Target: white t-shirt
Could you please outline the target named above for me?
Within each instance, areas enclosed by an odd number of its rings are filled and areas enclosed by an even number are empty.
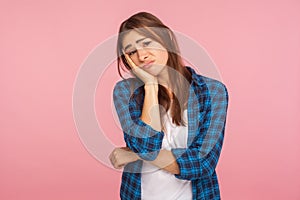
[[[192,186],[191,181],[178,179],[174,175],[151,164],[144,161],[143,165],[141,179],[141,191],[143,200],[192,200]],[[162,149],[172,150],[170,148],[187,148],[188,128],[187,126],[177,126],[173,124],[171,119],[169,110],[167,114],[163,118],[166,129],[164,137],[162,143]],[[184,121],[188,123],[187,116],[187,110],[184,110],[183,117]]]

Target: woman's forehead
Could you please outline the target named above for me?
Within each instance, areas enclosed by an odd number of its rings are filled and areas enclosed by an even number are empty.
[[[125,49],[126,46],[131,44],[132,45],[136,43],[139,43],[141,40],[146,38],[146,37],[140,34],[136,31],[135,30],[131,30],[124,34],[122,44],[122,45]]]

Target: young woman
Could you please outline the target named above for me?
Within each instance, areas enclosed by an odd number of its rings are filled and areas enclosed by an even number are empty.
[[[130,71],[135,77],[119,81],[115,86],[113,93],[114,104],[123,130],[126,147],[115,148],[110,156],[110,161],[115,168],[120,169],[124,167],[122,177],[120,196],[125,200],[135,200],[139,199],[152,200],[215,200],[220,199],[220,194],[217,176],[215,169],[219,158],[223,142],[228,102],[228,93],[224,84],[216,80],[197,74],[190,66],[184,66],[174,33],[155,16],[146,12],[140,12],[125,20],[120,26],[117,46],[118,62],[118,71],[122,78],[121,69]]]

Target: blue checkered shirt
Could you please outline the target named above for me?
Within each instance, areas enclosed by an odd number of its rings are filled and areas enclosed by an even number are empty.
[[[181,173],[173,175],[179,179],[190,180],[192,183],[193,200],[216,200],[220,199],[220,193],[217,175],[215,169],[221,152],[224,136],[228,103],[228,92],[225,85],[217,80],[206,77],[196,73],[190,66],[185,66],[192,73],[192,80],[189,91],[188,106],[188,139],[187,144],[188,148],[173,148],[171,150],[176,159]],[[115,85],[113,93],[113,99],[114,103],[124,135],[124,139],[127,146],[144,160],[155,160],[161,148],[164,132],[155,130],[150,126],[142,121],[140,118],[142,111],[144,93],[143,84],[139,79],[133,78],[129,78],[120,81]],[[120,196],[122,200],[137,200],[141,199],[141,172],[143,161],[139,160],[126,165],[123,170]],[[142,93],[142,99],[136,98],[138,93]]]

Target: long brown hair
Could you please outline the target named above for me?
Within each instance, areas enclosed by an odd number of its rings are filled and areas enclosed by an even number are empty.
[[[171,29],[162,23],[162,21],[155,16],[149,13],[145,12],[140,12],[133,15],[120,24],[118,39],[117,44],[117,52],[118,60],[117,58],[118,71],[119,75],[124,79],[121,73],[121,69],[124,71],[131,70],[130,65],[126,61],[126,59],[122,52],[122,43],[125,33],[133,29],[143,36],[150,38],[157,42],[158,42],[168,50],[168,59],[167,63],[169,75],[170,84],[172,88],[174,99],[173,104],[171,104],[171,99],[165,87],[159,84],[158,98],[160,106],[161,104],[167,112],[171,108],[170,113],[172,118],[172,122],[178,125],[187,125],[182,119],[182,114],[184,109],[186,109],[189,92],[189,88],[188,88],[192,78],[190,73],[184,66],[180,53],[177,41],[175,36]],[[126,69],[123,68],[121,64],[123,64]]]

